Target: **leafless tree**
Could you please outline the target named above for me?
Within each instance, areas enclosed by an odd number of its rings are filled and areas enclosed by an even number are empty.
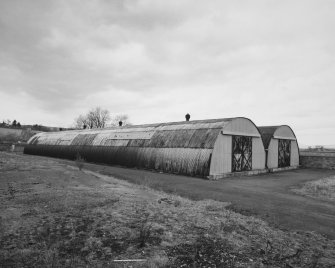
[[[97,107],[92,109],[85,115],[80,115],[75,121],[75,123],[76,127],[81,128],[85,127],[85,126],[89,128],[103,128],[107,126],[107,124],[111,119],[109,111],[106,109],[102,109],[101,107]]]
[[[73,127],[78,128],[89,128],[90,126],[89,121],[87,117],[87,115],[79,115],[81,116],[77,116],[79,117],[75,119],[75,126]]]
[[[124,126],[127,125],[131,125],[130,121],[129,120],[129,116],[126,114],[119,114],[115,116],[114,116],[111,123],[112,126],[119,126],[119,122],[122,121],[122,125]]]
[[[109,111],[106,109],[102,109],[101,107],[97,107],[93,109],[89,111],[89,112],[87,115],[90,125],[91,128],[104,128],[106,125],[111,119]]]

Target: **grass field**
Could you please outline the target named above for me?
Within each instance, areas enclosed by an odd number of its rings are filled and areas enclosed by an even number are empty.
[[[265,221],[249,216],[244,216],[228,209],[228,203],[209,200],[195,201],[151,189],[144,185],[136,185],[108,176],[85,170],[85,163],[79,163],[77,168],[62,161],[41,157],[10,153],[0,152],[0,262],[2,267],[335,267],[335,242],[315,233],[307,232],[290,232],[270,227]]]
[[[293,189],[294,192],[303,195],[311,197],[322,200],[333,201],[335,201],[335,176],[331,176],[322,179],[308,182],[304,184],[301,188]]]

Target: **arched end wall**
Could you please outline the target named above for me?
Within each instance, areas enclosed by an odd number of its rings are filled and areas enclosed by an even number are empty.
[[[295,134],[289,126],[284,125],[279,127],[278,127],[274,133],[273,137],[279,139],[292,139],[296,140]]]
[[[214,145],[211,161],[210,168],[209,176],[218,176],[233,172],[232,171],[232,136],[245,136],[252,137],[252,170],[259,170],[265,169],[265,152],[264,148],[259,131],[252,121],[246,118],[235,118],[228,124],[223,127]]]
[[[290,164],[291,167],[295,167],[299,166],[299,152],[298,145],[295,134],[294,133],[292,129],[288,126],[279,126],[278,128],[274,133],[272,138],[271,138],[267,152],[267,168],[271,169],[274,168],[278,168],[278,141],[279,139],[283,139],[290,140],[291,145]]]

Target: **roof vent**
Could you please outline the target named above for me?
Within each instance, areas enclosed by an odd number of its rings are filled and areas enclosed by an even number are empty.
[[[119,126],[121,127],[123,123],[122,121],[119,121]]]
[[[185,116],[187,122],[188,121],[190,120],[190,114],[187,113]]]

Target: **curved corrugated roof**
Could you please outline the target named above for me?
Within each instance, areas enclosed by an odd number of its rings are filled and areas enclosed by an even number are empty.
[[[291,139],[296,140],[296,137],[293,131],[290,126],[286,125],[280,125],[278,126],[264,126],[258,127],[258,129],[261,135],[263,143],[265,149],[269,149],[268,148],[270,144],[271,138],[276,137],[274,138]]]
[[[261,135],[261,136],[263,143],[265,149],[268,149],[271,139],[274,135],[275,131],[282,126],[260,126],[262,127],[257,127]]]
[[[126,129],[133,128],[146,128],[151,127],[155,128],[160,127],[163,129],[170,129],[168,128],[175,125],[179,128],[183,128],[183,126],[186,128],[192,128],[192,126],[196,127],[197,128],[211,128],[219,126],[222,126],[222,123],[226,123],[231,121],[235,119],[236,118],[223,118],[219,119],[210,119],[202,120],[182,121],[173,122],[159,123],[150,124],[134,125],[130,125],[122,126],[121,128],[126,128]],[[121,129],[119,128],[121,127],[113,127],[111,128],[106,128],[106,130],[111,129]]]
[[[216,139],[221,129],[233,119],[227,119],[202,120],[192,121],[176,122],[156,124],[128,126],[100,129],[66,131],[51,133],[43,133],[32,138],[28,143],[32,144],[61,145],[112,146],[141,147],[168,148],[213,148]]]
[[[199,120],[130,126],[126,126],[102,129],[80,130],[40,133],[30,139],[24,151],[26,153],[65,158],[74,159],[77,153],[88,161],[133,167],[159,170],[164,172],[191,175],[208,176],[209,172],[212,152],[220,131],[226,129],[230,130],[232,125],[230,124],[234,119],[242,119],[239,118],[225,118],[221,119]],[[252,121],[246,118],[242,118],[243,120],[249,120],[252,124],[252,131],[259,132]],[[238,124],[238,127],[243,127],[243,124]]]
[[[221,130],[234,119],[229,118],[227,119],[219,119],[188,121],[141,125],[116,127],[103,129],[80,130],[43,133],[36,135],[29,140],[24,152],[26,153],[65,158],[74,159],[77,153],[88,161],[118,165],[158,170],[170,173],[176,173],[189,175],[208,176],[209,172],[211,155],[216,140]]]

